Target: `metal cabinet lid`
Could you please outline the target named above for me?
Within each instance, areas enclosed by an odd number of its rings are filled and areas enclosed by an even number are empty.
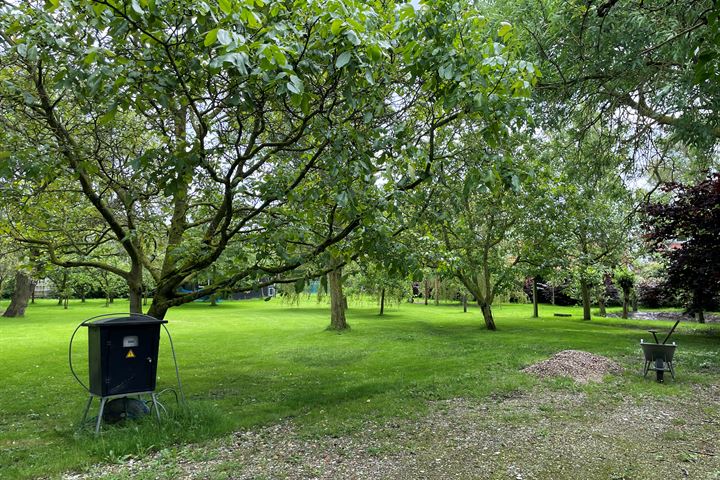
[[[114,327],[127,326],[150,325],[158,325],[168,323],[168,321],[159,319],[144,315],[138,315],[136,316],[132,314],[128,316],[109,318],[98,320],[84,324],[88,327]]]

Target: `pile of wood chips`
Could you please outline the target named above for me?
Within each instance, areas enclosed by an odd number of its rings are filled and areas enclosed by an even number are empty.
[[[580,383],[597,382],[601,382],[604,376],[611,373],[618,374],[622,372],[622,367],[615,362],[605,357],[583,351],[571,350],[565,350],[559,352],[548,359],[525,368],[523,372],[532,374],[542,378],[560,376],[567,376]]]

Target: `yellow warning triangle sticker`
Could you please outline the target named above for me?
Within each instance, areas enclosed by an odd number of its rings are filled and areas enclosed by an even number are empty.
[[[131,351],[130,349],[126,355],[126,358],[135,358],[136,356],[133,351],[132,348]]]

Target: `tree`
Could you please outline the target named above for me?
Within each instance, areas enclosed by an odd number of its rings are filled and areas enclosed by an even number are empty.
[[[699,322],[704,323],[704,311],[713,304],[713,297],[720,292],[720,271],[717,267],[717,260],[720,254],[720,174],[712,173],[703,181],[693,185],[674,183],[664,185],[663,190],[670,196],[666,201],[653,203],[647,206],[644,226],[648,243],[662,254],[668,262],[666,284],[683,295],[688,311],[695,314]]]
[[[504,290],[514,282],[514,268],[521,259],[520,225],[524,218],[526,207],[535,200],[532,166],[528,163],[520,148],[506,139],[506,147],[489,148],[478,136],[476,132],[468,131],[451,156],[446,159],[440,172],[430,216],[427,235],[436,232],[443,267],[460,281],[474,297],[481,310],[487,330],[496,330],[492,309],[492,303],[498,293]]]
[[[25,258],[18,261],[15,267],[14,289],[11,298],[11,302],[3,314],[3,317],[23,317],[30,300],[33,296],[35,287],[37,283],[38,272],[43,270],[42,262],[38,258],[38,254],[36,250],[30,250]]]
[[[15,275],[15,287],[11,298],[11,302],[3,314],[3,317],[23,317],[31,296],[37,282],[25,271],[18,269]]]
[[[54,287],[53,289],[58,298],[58,306],[63,306],[66,310],[68,306],[69,297],[71,293],[70,280],[70,270],[67,268],[51,268],[46,269],[42,274],[51,281]]]
[[[616,268],[614,275],[614,281],[621,287],[623,294],[623,305],[622,318],[626,319],[628,318],[629,306],[631,298],[631,293],[635,283],[635,274],[626,267]]]
[[[562,225],[558,225],[558,220],[566,215],[562,188],[559,183],[561,177],[553,166],[558,161],[552,148],[546,148],[545,142],[538,138],[523,145],[523,150],[535,165],[532,191],[535,198],[526,204],[522,221],[518,226],[520,235],[522,239],[519,265],[526,277],[530,277],[530,293],[533,304],[533,318],[539,318],[539,301],[538,278],[551,279],[556,271],[568,268],[566,255],[567,247],[567,236]],[[554,304],[554,292],[551,297]],[[540,166],[550,166],[550,168],[544,168]]]
[[[555,219],[554,229],[564,235],[563,248],[568,276],[576,283],[579,298],[583,306],[583,320],[591,320],[592,294],[595,286],[604,282],[605,274],[616,266],[627,247],[634,218],[635,199],[621,175],[625,159],[620,151],[605,148],[606,138],[592,131],[578,139],[558,134],[547,145],[555,159],[559,171],[556,196],[561,203],[565,214]]]
[[[340,331],[350,329],[346,319],[345,312],[347,306],[345,302],[345,296],[343,290],[343,286],[342,267],[338,266],[327,273],[327,281],[331,305],[331,321],[328,329]]]
[[[601,120],[605,128],[613,128],[626,135],[650,139],[663,132],[673,135],[676,139],[710,148],[720,139],[720,125],[718,112],[719,84],[718,19],[717,6],[714,0],[657,3],[649,2],[621,2],[614,0],[582,3],[550,0],[514,4],[508,7],[523,19],[520,30],[535,54],[544,76],[538,91],[546,100],[553,99],[560,111],[573,115],[582,110],[586,125]]]
[[[528,90],[534,70],[530,63],[508,68],[511,51],[500,42],[511,30],[502,26],[500,38],[487,38],[478,10],[450,2],[435,2],[416,11],[410,3],[396,6],[394,2],[350,5],[340,1],[318,2],[152,2],[140,1],[122,5],[110,0],[48,2],[38,1],[0,7],[3,75],[0,107],[15,132],[15,148],[2,154],[20,165],[23,175],[41,160],[45,171],[63,172],[71,180],[104,226],[102,239],[112,238],[128,257],[125,269],[74,253],[65,257],[54,245],[34,236],[24,239],[54,254],[53,262],[63,266],[101,268],[123,278],[128,285],[131,311],[141,311],[143,271],[150,271],[156,286],[149,314],[163,318],[167,309],[225,289],[253,289],[263,284],[320,275],[301,269],[363,225],[364,216],[348,216],[309,243],[292,215],[303,210],[326,217],[328,204],[315,205],[311,195],[295,195],[312,184],[311,175],[319,169],[331,172],[343,162],[364,178],[362,189],[379,189],[378,177],[383,177],[385,193],[409,190],[427,179],[434,157],[435,132],[466,115],[505,109],[503,98]],[[179,286],[217,261],[233,243],[240,245],[244,255],[236,260],[234,271],[198,292],[180,293]],[[347,185],[338,181],[332,190],[341,205],[356,190],[342,191]],[[283,243],[283,238],[297,239],[296,243]],[[22,138],[37,139],[32,146]]]
[[[69,281],[69,285],[75,296],[80,299],[82,303],[84,303],[89,292],[98,285],[98,283],[92,272],[86,268],[75,268],[71,273]]]
[[[352,277],[353,285],[363,293],[375,296],[379,299],[379,316],[384,315],[386,303],[390,300],[398,304],[404,300],[412,297],[410,276],[418,270],[420,259],[416,252],[407,243],[412,243],[414,236],[408,231],[413,225],[422,220],[413,213],[406,211],[404,216],[406,224],[392,232],[386,230],[386,234],[373,240],[374,249],[363,252],[357,259],[357,270]]]
[[[127,287],[122,278],[105,269],[97,269],[97,280],[105,297],[105,307],[109,307],[113,303],[115,298],[126,293],[127,293]]]
[[[0,299],[3,298],[4,288],[8,285],[8,281],[14,276],[17,270],[17,259],[13,253],[11,248],[2,241],[1,239],[0,242]]]

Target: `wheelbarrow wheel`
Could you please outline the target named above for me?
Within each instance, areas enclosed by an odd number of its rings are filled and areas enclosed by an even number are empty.
[[[660,358],[658,358],[655,362],[656,378],[657,382],[662,383],[664,382],[664,371],[665,369],[664,360]]]

